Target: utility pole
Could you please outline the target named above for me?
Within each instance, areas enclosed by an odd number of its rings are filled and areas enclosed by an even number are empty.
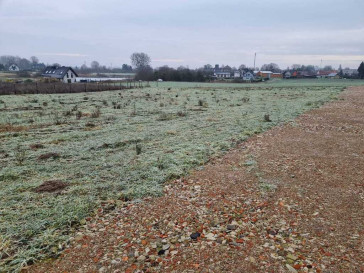
[[[256,54],[255,52],[254,61],[254,70],[253,68],[254,72],[256,68]]]

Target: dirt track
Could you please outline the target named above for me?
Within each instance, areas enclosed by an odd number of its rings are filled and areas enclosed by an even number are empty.
[[[364,272],[364,110],[364,87],[354,87],[344,92],[340,99],[303,115],[293,123],[278,127],[252,138],[235,150],[218,159],[213,160],[201,169],[182,179],[165,186],[165,196],[122,207],[118,207],[110,213],[104,213],[100,208],[98,216],[89,219],[85,227],[76,237],[70,248],[56,261],[43,262],[29,268],[29,272],[138,272],[225,272]],[[190,235],[197,232],[201,234],[196,240],[191,239]],[[105,207],[114,206],[112,200]]]

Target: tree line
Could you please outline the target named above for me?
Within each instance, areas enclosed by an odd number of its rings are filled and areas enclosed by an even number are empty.
[[[75,71],[81,74],[98,73],[136,73],[136,80],[145,80],[149,81],[161,79],[167,81],[204,81],[211,80],[214,73],[214,68],[212,65],[208,64],[196,69],[191,69],[182,66],[177,68],[173,68],[166,66],[159,67],[154,69],[151,66],[151,58],[145,53],[142,52],[138,53],[133,53],[130,58],[132,65],[126,64],[122,64],[122,66],[113,68],[102,65],[97,61],[92,61],[90,66],[84,64],[79,67],[78,66],[74,67]],[[271,71],[275,73],[280,73],[284,71],[302,71],[311,73],[315,73],[319,70],[326,71],[330,71],[334,70],[332,66],[328,65],[322,68],[312,65],[306,65],[294,64],[284,70],[279,67],[276,63],[271,63],[267,64],[263,64],[260,69],[257,67],[251,67],[249,68],[243,64],[238,67],[222,66],[221,68],[224,72],[228,72],[232,73],[237,70],[244,71],[251,71],[256,70],[267,71]],[[15,64],[23,71],[42,71],[46,66],[45,64],[40,62],[38,57],[32,56],[28,59],[10,55],[0,56],[0,71],[8,69],[10,65]],[[357,70],[359,78],[364,78],[364,62],[362,62]],[[339,75],[342,75],[342,69],[340,64],[339,71]],[[61,66],[59,63],[55,63],[51,66]]]
[[[44,63],[40,63],[38,57],[34,56],[32,56],[28,59],[17,56],[9,55],[2,55],[4,56],[0,56],[0,70],[8,70],[9,66],[14,64],[18,66],[20,70],[37,70],[34,68],[38,67],[45,67]]]

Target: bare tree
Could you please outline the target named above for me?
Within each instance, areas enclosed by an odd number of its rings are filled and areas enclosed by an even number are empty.
[[[87,65],[86,64],[82,64],[80,68],[80,70],[84,71],[88,69]]]
[[[205,65],[204,66],[204,70],[209,70],[213,69],[212,65],[208,64],[207,64]]]
[[[17,64],[21,70],[26,70],[31,68],[31,63],[28,59],[22,58],[17,62]]]
[[[21,58],[17,56],[7,55],[3,55],[5,56],[0,56],[0,63],[5,64],[3,65],[8,66],[12,64],[17,64],[20,59]]]
[[[153,70],[151,66],[150,67],[151,60],[149,56],[147,54],[143,53],[133,53],[131,56],[131,62],[134,67],[135,68],[137,73],[135,77],[135,79],[140,80],[151,80],[153,77]]]
[[[279,72],[281,71],[278,65],[274,63],[269,63],[271,64],[264,64],[261,68],[261,70],[266,71]]]
[[[35,56],[31,56],[30,59],[30,60],[32,63],[33,64],[38,64],[39,63],[39,59]]]
[[[142,70],[150,66],[151,60],[149,56],[147,54],[143,53],[133,53],[131,56],[131,61],[132,65],[136,68],[137,71]]]
[[[93,70],[97,70],[101,67],[100,66],[99,62],[95,61],[92,61],[91,63],[91,67]]]

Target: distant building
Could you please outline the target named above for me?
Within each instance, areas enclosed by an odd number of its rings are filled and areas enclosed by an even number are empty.
[[[232,71],[230,67],[229,66],[223,67],[220,68],[219,65],[215,65],[214,72],[214,78],[219,79],[230,79],[232,75]]]
[[[239,70],[235,70],[237,71],[234,71],[234,78],[241,78],[241,72]]]
[[[337,78],[338,77],[338,73],[334,72],[336,73],[331,73],[327,75],[327,78]]]
[[[66,66],[59,67],[53,66],[50,66],[46,67],[42,74],[43,77],[48,78],[52,78],[57,79],[65,83],[75,83],[78,76],[76,72],[70,67],[64,67]]]
[[[321,70],[317,72],[317,78],[332,78],[336,77],[337,73],[338,75],[337,71],[334,70],[326,71]]]
[[[20,71],[19,67],[15,64],[13,64],[9,66],[8,70],[11,71],[15,72]]]
[[[297,78],[316,78],[316,73],[313,71],[299,71],[297,75]]]
[[[253,73],[248,71],[247,72],[243,72],[242,79],[245,81],[253,81],[255,78]]]
[[[283,74],[281,73],[272,73],[271,76],[271,78],[283,78]]]
[[[290,78],[291,78],[292,74],[290,71],[286,71],[283,73],[283,77],[287,79]]]
[[[344,68],[346,69],[342,69],[342,73],[345,78],[345,76],[348,77],[353,77],[358,75],[358,70],[356,69]]]
[[[255,75],[264,79],[270,79],[272,76],[273,72],[269,71],[254,71],[254,73]]]

